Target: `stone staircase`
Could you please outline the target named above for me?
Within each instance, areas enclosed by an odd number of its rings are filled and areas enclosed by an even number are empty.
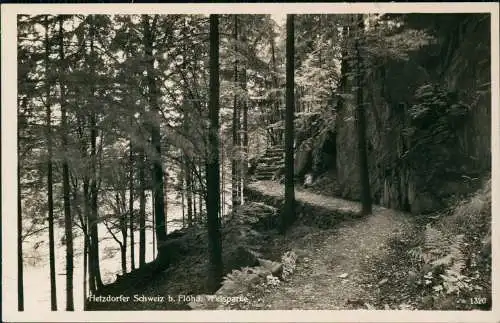
[[[276,175],[284,168],[284,149],[279,146],[272,146],[266,150],[265,154],[259,159],[254,173],[254,179],[259,181],[264,180],[275,180]]]

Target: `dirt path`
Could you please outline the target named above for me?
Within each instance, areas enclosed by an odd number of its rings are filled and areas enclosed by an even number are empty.
[[[389,249],[389,241],[410,230],[413,226],[408,214],[376,206],[372,215],[367,217],[343,223],[332,229],[322,229],[299,226],[293,228],[283,244],[297,251],[299,258],[295,272],[288,282],[284,282],[262,297],[250,308],[281,309],[306,309],[325,310],[362,308],[366,309],[377,296],[377,278],[372,276],[373,272],[372,268],[376,261],[387,256]],[[328,208],[338,209],[339,207],[354,208],[360,208],[358,203],[327,197],[303,191],[297,191],[296,198],[311,203],[320,204]],[[279,189],[266,182],[265,190],[280,194]],[[368,286],[366,281],[372,281]]]

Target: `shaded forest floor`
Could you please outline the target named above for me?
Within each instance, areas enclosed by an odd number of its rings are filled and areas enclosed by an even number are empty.
[[[380,260],[390,257],[390,243],[392,239],[397,239],[412,229],[412,223],[399,213],[395,212],[378,212],[366,218],[347,222],[334,228],[323,229],[302,225],[295,226],[280,243],[282,250],[291,249],[299,256],[294,274],[288,279],[272,289],[265,289],[255,293],[249,305],[244,307],[251,309],[304,309],[327,310],[358,308],[366,308],[364,304],[375,304],[380,296],[376,287],[378,280],[378,273],[371,269],[385,270],[378,267]]]
[[[491,211],[484,191],[458,205],[451,216],[440,214],[441,219],[448,219],[443,225],[448,228],[458,209],[467,217],[473,215],[477,223],[468,224],[471,233],[457,248],[468,249],[465,253],[447,255],[447,242],[437,247],[444,250],[444,256],[436,259],[444,263],[434,266],[435,261],[416,261],[408,251],[417,247],[425,246],[429,233],[429,225],[437,216],[415,217],[405,213],[376,206],[373,214],[365,217],[355,216],[361,207],[358,203],[320,195],[298,188],[296,195],[298,206],[298,220],[285,235],[279,235],[274,226],[253,226],[244,232],[239,229],[247,222],[262,223],[254,213],[263,212],[252,203],[243,206],[225,228],[227,239],[224,243],[227,248],[248,235],[253,236],[247,243],[262,257],[280,263],[283,253],[292,252],[297,256],[291,274],[273,282],[263,279],[247,284],[255,275],[241,275],[236,284],[243,284],[245,288],[232,288],[230,296],[243,296],[245,300],[213,306],[198,303],[197,309],[312,309],[320,310],[355,309],[488,309],[491,297],[491,264],[481,265],[476,262],[489,260],[477,251],[486,245],[479,239],[487,233],[487,219],[491,217]],[[133,282],[113,291],[113,295],[165,296],[164,301],[137,301],[94,304],[93,310],[190,310],[189,298],[181,299],[178,295],[197,295],[208,294],[205,287],[208,264],[207,259],[205,228],[199,227],[190,231],[192,238],[188,245],[189,251],[176,264],[160,274],[145,280]],[[445,273],[458,259],[467,261],[461,277],[477,277],[469,279],[469,293],[461,287],[457,297],[436,294],[429,288],[440,285],[449,288],[443,281],[426,277],[432,271],[436,277]],[[251,185],[249,193],[251,200],[265,203],[265,207],[281,205],[283,185],[272,182],[258,182]],[[470,304],[471,297],[477,297],[480,304]],[[433,228],[435,234],[441,234],[439,230]],[[478,197],[483,198],[479,204]]]

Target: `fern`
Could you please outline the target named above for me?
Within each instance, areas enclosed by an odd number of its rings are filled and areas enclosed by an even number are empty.
[[[451,239],[447,238],[445,234],[428,223],[424,233],[424,241],[422,246],[418,246],[409,250],[408,255],[416,261],[425,264],[430,264],[432,269],[440,267],[447,269],[460,274],[465,266],[465,257],[461,250],[464,243],[464,235],[456,235],[451,237]]]
[[[283,265],[282,278],[285,279],[291,275],[294,271],[296,267],[296,265],[297,255],[292,251],[287,251],[289,252],[284,253],[281,260]]]
[[[432,262],[436,260],[442,256],[445,255],[448,242],[446,238],[443,233],[439,230],[433,227],[429,224],[427,224],[426,229],[424,235],[425,235],[425,239],[423,251],[423,258],[426,263]]]
[[[464,236],[463,234],[461,235],[455,235],[450,246],[449,247],[449,252],[453,259],[453,264],[450,268],[450,270],[459,274],[461,274],[463,269],[465,268],[465,257],[461,249],[464,244]]]

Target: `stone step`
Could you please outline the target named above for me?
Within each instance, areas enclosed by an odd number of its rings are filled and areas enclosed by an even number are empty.
[[[266,169],[259,169],[255,171],[255,174],[269,174],[273,175],[278,169],[273,169],[270,168]]]
[[[282,155],[276,155],[274,156],[265,156],[259,159],[259,163],[268,162],[272,162],[284,160],[284,156]]]
[[[260,165],[254,170],[257,172],[261,171],[268,172],[274,172],[280,169],[282,169],[285,167],[282,165]]]
[[[284,154],[285,150],[280,148],[278,149],[270,149],[266,150],[265,155],[271,155],[271,156]]]
[[[281,165],[267,165],[265,166],[259,166],[256,168],[256,172],[275,172],[278,170],[283,168],[283,166]]]
[[[267,155],[268,154],[284,154],[284,148],[278,147],[272,147],[267,149],[265,154]]]
[[[273,178],[273,176],[267,175],[256,175],[255,178],[257,180],[272,180]]]
[[[273,159],[262,159],[258,160],[257,166],[258,165],[273,165],[284,164],[284,158],[277,158]]]

